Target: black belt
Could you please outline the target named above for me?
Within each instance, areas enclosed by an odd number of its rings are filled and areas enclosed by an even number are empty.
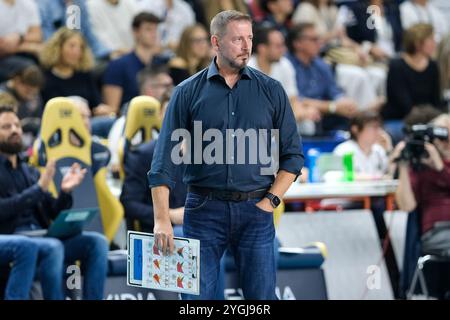
[[[188,186],[188,192],[208,196],[210,200],[233,201],[246,201],[250,199],[258,199],[262,198],[266,194],[268,189],[259,189],[254,191],[248,192],[231,191],[214,189],[194,186]]]

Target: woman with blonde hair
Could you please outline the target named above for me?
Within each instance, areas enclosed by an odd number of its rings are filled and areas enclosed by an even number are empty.
[[[209,35],[205,28],[199,24],[187,28],[183,31],[178,48],[177,48],[175,57],[169,61],[169,72],[175,85],[179,84],[181,82],[197,72],[208,66],[211,60],[209,41]]]
[[[387,103],[382,110],[382,114],[385,120],[385,128],[393,137],[394,141],[399,141],[402,135],[403,120],[411,111],[415,106],[424,105],[431,105],[439,108],[442,106],[440,97],[439,72],[437,64],[431,59],[435,53],[436,46],[434,30],[432,25],[422,23],[413,26],[404,32],[403,40],[404,52],[401,57],[390,62],[387,80]]]
[[[91,51],[82,35],[79,31],[69,29],[64,27],[55,32],[45,45],[40,56],[40,62],[44,69],[45,79],[45,85],[42,91],[42,97],[45,103],[52,98],[62,96],[81,96],[87,100],[91,109],[95,115],[109,115],[113,111],[110,107],[101,103],[100,96],[91,72],[94,66],[94,59]]]

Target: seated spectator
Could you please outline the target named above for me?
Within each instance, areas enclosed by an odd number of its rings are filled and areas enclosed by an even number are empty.
[[[296,83],[295,71],[290,61],[284,55],[286,51],[285,42],[284,38],[281,32],[274,27],[261,27],[254,31],[253,46],[253,54],[249,61],[248,66],[252,67],[263,72],[281,83],[289,98],[295,116],[297,121],[306,120],[319,121],[321,116],[319,110],[312,106],[306,107],[300,101]]]
[[[157,140],[153,140],[140,146],[135,150],[130,152],[127,156],[127,160],[125,164],[125,179],[120,199],[124,207],[126,219],[130,222],[134,220],[138,221],[140,225],[140,231],[153,233],[154,220],[152,200],[148,185],[146,174],[150,169],[153,156]],[[187,189],[182,180],[185,165],[179,165],[176,169],[176,183],[174,188],[170,194],[169,205],[170,208],[169,212],[172,223],[179,226],[183,224],[184,208],[184,204],[186,199]],[[163,117],[167,106],[166,100],[161,111],[161,117]],[[183,234],[180,228],[178,231],[180,236]]]
[[[140,95],[146,95],[154,97],[162,103],[165,97],[170,96],[173,86],[172,80],[168,73],[167,69],[161,66],[158,67],[146,68],[140,71],[137,76],[139,85]],[[111,171],[118,174],[119,170],[119,161],[118,150],[119,142],[123,134],[126,120],[126,115],[127,107],[123,107],[122,114],[115,122],[108,136],[108,145],[111,155],[111,162],[110,160]]]
[[[336,28],[335,29],[338,11],[337,7],[332,0],[303,0],[297,7],[292,17],[292,22],[296,24],[305,23],[313,23],[319,35],[324,43],[328,43],[341,36]]]
[[[42,96],[44,103],[55,97],[76,95],[85,98],[88,102],[93,114],[98,116],[109,115],[114,111],[108,106],[101,103],[100,95],[95,84],[91,71],[94,63],[91,52],[81,33],[75,30],[71,30],[67,28],[62,28],[56,32],[46,44],[41,54],[40,60],[42,65],[45,69],[45,85],[42,91]]]
[[[183,0],[142,0],[139,2],[141,11],[149,12],[158,17],[162,21],[159,25],[159,33],[162,46],[171,50],[174,51],[178,46],[183,30],[195,24],[195,15],[191,7]]]
[[[435,32],[435,40],[439,43],[449,30],[446,19],[445,18],[438,9],[434,6],[433,2],[426,0],[405,0],[400,6],[400,11],[402,24],[404,29],[407,29],[411,27],[416,24],[423,23],[431,24]]]
[[[289,35],[288,34],[291,24],[290,16],[292,15],[294,9],[292,0],[261,0],[260,4],[266,15],[262,22],[262,26],[273,26],[279,30],[285,38]]]
[[[29,147],[37,136],[40,125],[40,119],[42,115],[42,102],[39,92],[44,84],[44,76],[39,68],[33,64],[25,64],[14,73],[11,79],[4,83],[0,84],[0,93],[4,92],[12,95],[17,103],[17,115],[21,121],[22,127],[26,137],[25,146]]]
[[[285,38],[288,36],[288,32],[292,25],[291,16],[294,11],[294,6],[291,0],[261,0],[260,3],[261,7],[266,14],[266,15],[260,24],[263,26],[272,26],[278,29],[282,33]]]
[[[38,260],[38,246],[31,240],[24,236],[16,235],[0,235],[0,267],[5,268],[11,266],[4,294],[4,300],[28,300],[33,281]]]
[[[38,170],[27,165],[19,154],[22,148],[22,132],[19,120],[11,108],[3,107],[0,111],[0,179],[4,187],[0,191],[0,234],[18,233],[33,230],[47,228],[51,220],[56,218],[61,210],[71,208],[72,202],[71,191],[81,183],[86,172],[78,163],[72,165],[62,179],[59,196],[56,200],[48,191],[55,173],[55,161],[49,160],[44,171],[40,176]],[[107,240],[101,235],[94,232],[82,232],[84,233],[62,240],[46,237],[35,237],[30,239],[38,248],[39,264],[37,269],[45,299],[64,299],[63,286],[64,262],[73,263],[80,259],[84,276],[83,285],[83,298],[88,299],[102,299],[107,268]]]
[[[173,80],[175,85],[177,85],[187,78],[208,66],[211,60],[210,51],[208,32],[206,30],[202,25],[196,24],[185,29],[181,36],[180,43],[176,51],[176,56],[169,61],[169,73]]]
[[[362,109],[372,109],[379,111],[385,102],[386,90],[387,64],[389,59],[395,57],[401,48],[402,30],[398,5],[388,1],[380,0],[365,0],[346,4],[340,7],[335,28],[340,37],[335,47],[330,47],[326,52],[326,60],[337,64],[336,73],[338,83],[343,87],[347,94],[354,98]]]
[[[35,1],[31,0],[17,0],[13,1],[7,0],[0,0],[0,83],[5,81],[10,78],[11,73],[15,71],[18,65],[22,64],[24,61],[33,60],[41,48],[42,42],[41,22]]]
[[[398,5],[388,0],[365,0],[351,3],[340,7],[337,25],[345,28],[344,31],[347,36],[360,47],[361,54],[366,54],[365,59],[371,59],[372,61],[385,63],[388,59],[392,58],[401,50],[403,29],[402,27]],[[378,11],[370,10],[375,6]],[[373,25],[370,29],[368,24]]]
[[[157,33],[157,29],[160,19],[153,14],[144,12],[139,14],[134,17],[132,24],[133,33],[135,44],[134,50],[128,54],[110,62],[105,72],[103,82],[103,99],[105,103],[111,106],[116,115],[120,115],[120,108],[127,102],[139,94],[137,79],[138,72],[147,66],[160,65],[165,63],[158,54],[160,47]]]
[[[38,0],[36,2],[39,8],[39,12],[42,23],[42,30],[45,41],[48,41],[57,30],[63,27],[79,30],[92,50],[96,59],[109,59],[111,51],[101,43],[94,34],[86,4],[87,1],[83,0]]]
[[[401,130],[403,126],[402,120],[406,117],[413,107],[419,105],[429,104],[435,107],[441,107],[439,88],[439,74],[437,65],[431,58],[435,52],[436,45],[432,26],[428,24],[418,24],[406,30],[404,34],[404,46],[405,52],[400,58],[392,60],[389,66],[387,82],[387,102],[382,110],[382,114],[385,120],[385,128],[391,135],[394,141],[398,142],[402,136]]]
[[[114,59],[130,52],[134,46],[131,24],[134,17],[138,12],[138,8],[135,0],[92,0],[86,1],[93,32],[96,38],[111,52],[110,57]]]
[[[421,239],[422,249],[422,253],[427,254],[450,255],[450,209],[450,195],[448,191],[450,188],[450,142],[436,139],[433,141],[425,143],[425,148],[429,155],[428,158],[423,159],[424,167],[421,171],[413,171],[409,164],[403,161],[399,162],[399,184],[396,194],[396,199],[400,210],[408,212],[418,209],[421,220],[421,229],[422,235]],[[450,130],[450,118],[448,114],[443,114],[431,122],[436,126],[444,127]],[[394,154],[398,157],[405,146],[405,142],[401,142],[395,147]]]
[[[380,116],[374,112],[362,112],[354,117],[350,123],[350,129],[351,139],[338,145],[334,150],[334,155],[343,156],[348,153],[353,153],[353,167],[358,179],[366,179],[381,178],[388,173],[388,155],[392,149],[392,143],[387,133],[382,130],[382,124]]]
[[[307,106],[311,106],[318,109],[321,113],[323,117],[321,127],[316,127],[316,132],[320,134],[332,130],[348,128],[348,119],[353,117],[357,109],[357,105],[352,99],[346,98],[341,90],[337,85],[330,66],[325,63],[319,56],[320,46],[319,37],[313,24],[306,23],[295,26],[290,30],[288,40],[288,46],[289,52],[287,56],[293,65],[296,72],[297,88],[303,103]]]
[[[234,10],[239,11],[245,13],[249,13],[247,5],[245,0],[203,0],[203,4],[206,21],[206,27],[210,27],[209,26],[213,17],[222,11],[229,10]]]

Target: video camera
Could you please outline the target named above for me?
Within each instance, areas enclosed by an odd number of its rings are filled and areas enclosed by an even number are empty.
[[[406,137],[405,139],[406,145],[399,156],[398,161],[405,161],[409,162],[414,170],[420,169],[422,165],[421,159],[429,157],[429,155],[425,148],[425,143],[428,142],[433,143],[433,139],[441,139],[439,140],[447,141],[449,137],[449,133],[447,128],[443,127],[439,127],[431,125],[421,124],[417,124],[409,127],[405,127],[404,130]]]

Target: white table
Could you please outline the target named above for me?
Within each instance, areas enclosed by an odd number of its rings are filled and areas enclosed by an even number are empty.
[[[294,182],[285,194],[283,198],[284,202],[289,203],[289,202],[317,200],[331,198],[338,198],[355,199],[364,200],[364,209],[370,209],[370,197],[386,197],[387,206],[386,210],[393,210],[393,197],[398,185],[398,180],[375,180],[371,181],[338,182],[316,183],[302,183]]]

